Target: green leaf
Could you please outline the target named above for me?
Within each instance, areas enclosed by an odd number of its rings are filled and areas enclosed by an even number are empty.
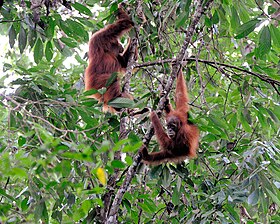
[[[160,165],[158,166],[153,166],[150,171],[149,175],[151,179],[153,179],[158,178],[158,177],[162,171],[162,166]]]
[[[185,13],[188,17],[189,14],[191,3],[193,1],[189,0],[184,1],[186,2],[185,5]]]
[[[270,31],[268,27],[269,26],[265,26],[261,31],[260,35],[259,44],[259,53],[261,56],[266,54],[269,53],[269,52],[271,48],[271,38]],[[279,38],[280,40],[280,37],[278,37]]]
[[[212,24],[216,24],[219,23],[219,16],[217,11],[215,9],[215,12],[212,18]]]
[[[121,169],[126,167],[126,166],[122,161],[118,160],[113,160],[111,163],[111,165],[115,168],[120,168]]]
[[[12,67],[12,65],[7,63],[4,63],[3,68],[4,73],[5,72],[11,69]]]
[[[39,38],[38,38],[34,48],[34,61],[38,64],[41,60],[43,56],[43,44],[41,39]]]
[[[26,46],[27,42],[27,35],[25,30],[22,25],[20,28],[20,30],[18,39],[20,52],[22,54]]]
[[[16,201],[15,198],[14,198],[6,193],[4,189],[0,188],[0,195],[11,201],[11,202]]]
[[[26,138],[25,138],[22,136],[21,135],[18,139],[18,144],[20,147],[24,145],[26,142]]]
[[[180,14],[178,18],[176,20],[176,27],[178,28],[183,26],[186,22],[188,18],[189,17],[185,14],[183,13],[181,14]]]
[[[260,20],[255,19],[250,21],[249,21],[243,24],[239,27],[237,29],[237,35],[235,37],[236,39],[240,39],[247,36],[249,34],[254,31],[254,30],[256,26],[259,21]]]
[[[165,24],[166,24],[166,20],[168,19],[170,15],[174,10],[177,5],[175,4],[169,8],[166,13],[162,23]]]
[[[280,195],[279,190],[277,195],[276,195],[268,189],[266,189],[266,190],[271,197],[274,202],[279,206],[280,206],[280,200],[279,197],[280,199]]]
[[[107,81],[105,85],[105,87],[109,87],[115,80],[116,82],[116,80],[118,76],[118,72],[113,72]]]
[[[29,29],[28,36],[28,42],[30,47],[33,48],[34,44],[35,45],[37,38],[37,32],[35,30],[31,29],[30,31]]]
[[[28,176],[25,169],[19,167],[15,167],[11,169],[11,173],[15,176],[20,178],[24,178],[23,179],[27,177]]]
[[[205,21],[204,22],[207,27],[211,27],[212,25],[210,18],[209,18],[205,16]]]
[[[225,210],[229,213],[229,217],[234,224],[237,224],[241,222],[239,222],[240,218],[239,220],[239,215],[234,209],[233,205],[229,204],[226,204],[225,206]]]
[[[238,10],[239,16],[242,22],[245,23],[250,20],[250,16],[248,12],[247,6],[242,2],[238,2],[236,9]]]
[[[48,26],[45,32],[47,37],[50,39],[52,39],[54,35],[55,25],[56,25],[54,20],[50,17],[49,16]]]
[[[280,33],[279,29],[274,26],[275,25],[270,25],[270,31],[273,42],[273,44],[279,48],[280,48]]]
[[[28,204],[28,200],[29,199],[25,198],[21,201],[21,208],[24,212],[25,211],[27,210],[29,206]]]
[[[244,128],[245,131],[251,133],[252,131],[252,130],[245,117],[243,113],[244,112],[241,112],[239,118],[243,128]]]
[[[231,9],[231,16],[230,20],[232,29],[235,30],[236,30],[236,28],[240,26],[240,19],[238,14],[234,6],[232,6]]]
[[[141,203],[138,202],[138,204],[141,208],[142,210],[148,213],[151,213],[150,209],[147,204]]]
[[[172,203],[175,205],[178,205],[180,200],[180,193],[178,189],[177,188],[177,187],[173,189],[172,199]]]
[[[118,6],[117,2],[115,2],[111,5],[110,9],[110,13],[114,13],[115,12],[118,10]]]
[[[66,153],[62,153],[61,156],[69,159],[84,161],[90,161],[90,162],[92,161],[90,157],[88,155],[80,153],[64,152]]]
[[[154,17],[152,13],[151,12],[151,11],[147,5],[145,4],[143,4],[143,11],[145,15],[150,21],[154,21]]]
[[[214,124],[223,129],[227,130],[228,128],[228,126],[224,119],[220,117],[216,117],[212,115],[209,116],[209,117]]]
[[[265,118],[262,112],[260,111],[259,110],[257,116],[260,123],[263,129],[264,127],[264,129],[267,128],[267,123]]]
[[[48,212],[46,206],[45,201],[41,200],[40,201],[35,207],[35,212],[34,210],[35,216],[35,220],[39,221],[41,219],[45,221],[47,224],[49,219],[48,216]]]
[[[230,120],[230,124],[229,122],[230,126],[231,131],[234,131],[236,129],[237,121],[237,115],[235,112]]]
[[[275,123],[279,123],[279,119],[277,117],[273,112],[274,111],[269,110],[271,109],[265,108],[267,112],[268,113]]]
[[[13,25],[11,25],[9,29],[9,33],[8,31],[9,35],[9,44],[12,49],[15,43],[16,35],[17,35],[15,29]]]
[[[130,166],[133,164],[133,160],[130,156],[126,155],[125,159],[126,163]]]
[[[108,105],[113,107],[116,108],[133,108],[134,106],[134,101],[128,98],[127,98],[120,97],[116,98],[108,102]]]
[[[81,39],[86,42],[90,39],[89,38],[88,32],[87,32],[82,24],[76,21],[69,19],[65,21],[65,22],[67,26],[69,30],[70,28],[70,34],[69,36],[74,38],[77,42],[80,42],[80,38]]]
[[[51,60],[53,57],[53,46],[51,41],[48,41],[46,45],[45,52],[45,54],[47,61],[51,61]]]
[[[76,40],[75,40],[71,38],[63,37],[59,39],[68,46],[72,48],[77,47],[77,43]]]
[[[98,93],[98,90],[94,89],[90,89],[92,90],[85,91],[83,95],[86,96],[90,96],[94,94]]]
[[[162,183],[165,187],[169,187],[172,179],[172,177],[168,168],[165,166],[163,169],[163,174],[162,172],[163,176]]]
[[[91,17],[92,15],[92,11],[91,13],[90,9],[83,5],[77,2],[73,3],[75,4],[72,4],[73,7],[81,13],[87,15]]]

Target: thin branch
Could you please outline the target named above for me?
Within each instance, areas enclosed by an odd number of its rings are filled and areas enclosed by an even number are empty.
[[[237,66],[232,65],[224,63],[206,60],[202,59],[190,58],[185,58],[185,61],[195,61],[197,60],[199,62],[211,65],[218,65],[234,69],[248,74],[256,77],[270,84],[275,88],[274,84],[275,85],[280,86],[280,81],[276,80],[273,79],[266,75],[262,74],[261,74],[244,69]],[[136,65],[135,67],[138,68],[151,66],[164,63],[172,63],[176,61],[176,59],[166,59],[164,60],[148,62]],[[279,95],[279,90],[275,89]]]
[[[200,58],[201,49],[204,45],[204,41],[202,41],[202,43],[199,48],[195,58],[196,68],[199,78],[200,82],[200,89],[201,89],[200,93],[201,99],[201,103],[207,106],[208,106],[204,95],[205,93],[206,86],[203,82],[203,80],[202,76],[200,72],[200,68],[198,60],[199,56]]]
[[[116,185],[116,183],[120,173],[119,169],[115,169],[113,174],[110,178],[110,182],[108,182],[107,188],[108,192],[104,194],[104,207],[102,211],[102,217],[107,224],[107,221],[106,219],[109,214],[111,214],[111,210],[114,209],[114,203],[111,207],[111,201],[112,195],[110,191],[110,189],[114,189]],[[137,46],[137,40],[138,39],[134,38],[131,40],[130,51],[130,57],[129,57],[125,75],[124,78],[124,83],[122,92],[125,93],[129,94],[130,82],[131,78],[133,74],[133,69],[135,66],[135,54]],[[122,116],[126,111],[126,109],[121,110],[120,128],[120,132],[119,139],[124,139],[126,138],[129,131],[127,131],[128,127],[128,117],[126,116]],[[120,160],[121,153],[119,152],[115,154],[114,159],[116,159]]]
[[[17,19],[15,20],[0,20],[0,23],[5,23],[16,22],[23,21],[23,19]]]
[[[4,187],[4,190],[6,190],[10,180],[10,177],[8,177]],[[2,200],[4,196],[3,196],[0,198],[0,202],[2,202]]]
[[[135,53],[137,46],[137,39],[135,38],[134,37],[131,41],[130,58],[129,58],[127,66],[125,75],[124,80],[123,92],[128,93],[129,93],[130,83],[131,78],[133,74],[133,70],[136,64],[135,63]]]

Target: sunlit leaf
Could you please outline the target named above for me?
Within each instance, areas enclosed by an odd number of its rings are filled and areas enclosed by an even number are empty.
[[[51,39],[52,37],[53,39],[55,28],[55,20],[54,22],[53,18],[49,17],[48,26],[45,32],[46,32],[47,37]]]
[[[272,198],[275,203],[279,206],[280,206],[280,198],[279,200],[280,195],[279,190],[276,196],[272,191],[271,191],[268,189],[265,190],[268,192],[268,193]]]
[[[260,35],[259,44],[259,54],[262,55],[266,54],[270,51],[271,45],[271,37],[269,29],[266,25],[261,31]]]
[[[273,44],[279,48],[280,48],[280,40],[279,35],[280,37],[280,31],[278,27],[277,29],[274,25],[270,25],[270,31],[273,42]]]
[[[232,30],[236,30],[236,28],[240,27],[240,21],[239,16],[234,6],[232,6],[231,9],[231,15],[232,13],[230,21],[231,23],[231,27],[234,29]]]
[[[134,101],[128,98],[119,97],[114,99],[110,101],[109,101],[108,105],[113,107],[116,108],[133,108],[134,106]]]
[[[181,14],[180,14],[178,18],[176,20],[176,26],[177,28],[183,26],[185,24],[186,26],[186,22],[188,18],[189,17],[185,14],[183,13]]]
[[[120,168],[121,169],[126,167],[124,163],[122,161],[118,160],[113,160],[111,163],[111,165],[115,168]]]
[[[91,10],[84,5],[81,4],[77,2],[73,3],[75,4],[72,4],[73,7],[81,13],[89,16],[92,16]]]
[[[97,178],[98,176],[98,179],[102,185],[106,185],[106,174],[104,169],[100,167],[98,168],[97,168],[96,172]]]
[[[259,20],[255,19],[254,20],[250,20],[250,21],[245,23],[238,27],[236,33],[238,34],[234,37],[237,39],[240,39],[246,36],[252,32],[253,32],[256,26],[259,22]]]
[[[22,136],[20,136],[18,140],[18,144],[19,146],[23,146],[26,142],[26,138],[25,138]]]
[[[60,40],[68,46],[72,48],[76,47],[77,45],[77,41],[76,41],[73,39],[65,37],[61,37]]]

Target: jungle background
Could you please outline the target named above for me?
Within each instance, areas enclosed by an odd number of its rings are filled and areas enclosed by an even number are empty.
[[[0,1],[1,76],[0,80],[0,223],[117,223],[221,223],[279,223],[280,189],[280,145],[279,141],[280,99],[280,0],[217,0],[213,1],[171,0],[155,1],[141,0],[129,0],[125,2],[136,27],[128,34],[121,38],[121,43],[125,45],[129,36],[137,40],[139,59],[130,66],[129,90],[134,95],[134,101],[118,99],[111,104],[125,109],[119,114],[102,113],[102,104],[86,97],[93,91],[84,92],[83,76],[87,63],[88,42],[92,34],[114,20],[119,1],[107,1],[87,0],[81,1],[51,0],[16,1]],[[174,63],[182,66],[189,90],[191,110],[190,118],[200,128],[200,144],[197,158],[178,165],[171,163],[150,167],[139,162],[138,152],[146,133],[152,133],[150,128],[149,113],[135,116],[129,112],[135,108],[142,109],[146,107],[161,112],[160,104],[167,95],[174,104]],[[154,136],[149,143],[149,150],[159,150]]]

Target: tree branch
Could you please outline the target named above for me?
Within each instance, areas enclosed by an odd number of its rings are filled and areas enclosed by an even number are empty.
[[[202,15],[202,13],[206,11],[210,4],[214,0],[210,0],[202,7],[202,0],[199,0],[193,17],[194,17],[187,31],[185,40],[182,46],[179,54],[176,58],[175,63],[176,61],[176,66],[173,66],[172,73],[164,90],[165,93],[161,99],[157,108],[157,109],[162,112],[167,96],[171,90],[174,80],[178,72],[185,57],[186,51],[189,45],[194,33],[196,27]],[[117,193],[113,202],[106,224],[113,223],[117,223],[117,214],[124,194],[127,190],[136,171],[140,163],[142,158],[140,153],[137,153],[134,159],[133,164],[129,167],[128,172],[124,181]],[[145,136],[143,140],[143,144],[147,145],[151,139],[153,135],[153,129],[151,125]]]
[[[130,53],[131,51],[130,57],[128,61],[128,65],[127,66],[125,75],[124,80],[123,92],[125,93],[129,93],[130,83],[131,78],[133,74],[133,70],[136,64],[135,63],[135,53],[137,46],[137,40],[138,39],[134,38],[131,40],[131,44]]]
[[[108,191],[104,196],[104,206],[103,213],[102,215],[105,221],[105,223],[108,223],[108,219],[107,221],[106,218],[116,206],[114,205],[115,199],[111,207],[111,199],[113,194],[112,194],[110,190],[115,188],[116,184],[116,181],[119,175],[119,170],[117,169],[116,168],[114,174],[110,177],[110,181],[108,181],[107,189]],[[132,75],[133,69],[135,66],[135,53],[137,46],[137,39],[133,37],[129,51],[130,49],[130,55],[124,78],[124,83],[122,92],[125,93],[129,93],[130,83],[130,82]],[[121,110],[120,128],[120,132],[119,139],[124,139],[126,138],[128,133],[127,129],[128,117],[126,116],[122,116],[126,109]],[[120,152],[116,152],[114,158],[119,160],[121,155],[121,153]]]
[[[273,79],[266,75],[254,72],[232,65],[224,63],[206,60],[202,59],[190,58],[185,58],[185,61],[195,61],[197,60],[199,62],[210,65],[217,65],[226,67],[240,71],[256,77],[270,84],[274,87],[273,84],[280,86],[280,81],[276,80]],[[176,59],[166,59],[164,60],[163,60],[148,62],[140,64],[138,64],[135,66],[136,68],[147,67],[159,64],[166,63],[171,63],[176,61]],[[277,90],[276,90],[277,92],[279,91]]]

